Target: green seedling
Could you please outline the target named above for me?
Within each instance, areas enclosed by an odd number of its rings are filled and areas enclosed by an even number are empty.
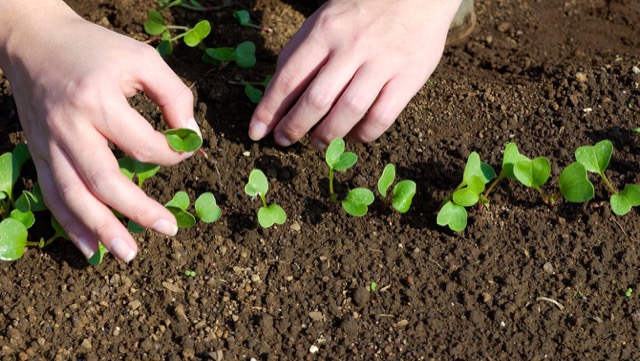
[[[250,68],[254,66],[256,62],[255,52],[256,48],[254,43],[250,41],[241,42],[236,48],[225,47],[217,48],[207,48],[203,60],[204,62],[218,66],[223,67],[231,62],[235,62],[238,67],[243,68]]]
[[[233,81],[229,81],[230,84],[240,85],[244,86],[244,90],[245,94],[249,99],[252,103],[257,104],[259,103],[268,85],[272,79],[273,75],[267,75],[262,82],[252,82],[246,81],[241,79]]]
[[[463,180],[448,198],[440,209],[437,216],[437,224],[441,226],[447,226],[454,231],[459,232],[466,228],[467,222],[467,213],[465,207],[470,207],[478,203],[487,183],[491,181],[495,176],[495,171],[490,165],[481,161],[478,153],[472,152],[469,156],[463,174]]]
[[[185,128],[177,128],[175,129],[170,129],[163,132],[168,142],[170,147],[174,150],[180,152],[194,152],[198,150],[202,145],[203,141],[199,134],[195,131],[191,129]]]
[[[274,224],[283,224],[286,220],[286,213],[279,205],[275,204],[268,205],[266,201],[266,195],[268,191],[268,181],[264,173],[259,169],[253,169],[250,174],[248,181],[245,187],[245,193],[252,197],[260,196],[262,202],[262,206],[258,211],[258,223],[264,228],[270,227]]]
[[[196,272],[192,270],[185,270],[184,274],[186,274],[184,275],[190,277],[194,277],[196,276]]]
[[[625,292],[625,297],[629,298],[629,296],[630,298],[633,292],[633,288],[629,287],[628,287]]]
[[[188,211],[190,204],[190,200],[188,194],[183,191],[179,191],[174,196],[165,206],[176,218],[178,227],[181,228],[189,228],[195,225],[197,219],[206,223],[211,223],[217,221],[221,216],[221,211],[212,193],[206,192],[200,195],[196,200],[194,205],[195,209],[195,216]]]
[[[611,194],[610,203],[612,211],[617,215],[624,215],[630,211],[632,207],[640,206],[640,186],[635,184],[627,184],[620,193],[613,185],[606,176],[605,172],[609,164],[613,151],[613,144],[608,140],[603,140],[592,146],[585,146],[578,148],[575,152],[576,161],[563,170],[559,179],[560,192],[569,202],[586,202],[594,197],[594,187],[588,178],[587,172],[597,173]]]
[[[346,198],[342,200],[341,204],[344,210],[349,214],[353,216],[361,216],[365,215],[368,211],[368,206],[372,204],[375,198],[374,194],[371,190],[364,188],[356,188],[350,190],[347,194]]]
[[[345,171],[357,163],[357,155],[352,152],[345,152],[345,141],[341,138],[336,138],[328,145],[325,155],[325,160],[329,169],[329,195],[331,203],[337,203],[337,196],[334,191],[334,173],[337,171]]]
[[[156,165],[147,163],[140,162],[130,157],[124,157],[117,160],[121,173],[127,177],[130,181],[137,177],[137,184],[139,188],[142,188],[144,181],[152,177],[159,171],[160,167]]]
[[[195,0],[190,0],[186,1],[182,0],[157,0],[160,6],[160,10],[165,10],[175,6],[183,7],[184,8],[195,11],[206,12],[220,9],[224,6],[203,6],[199,1]]]
[[[201,43],[210,33],[211,29],[210,23],[206,20],[200,21],[192,28],[186,26],[168,25],[162,16],[157,10],[152,9],[148,11],[148,17],[144,25],[145,32],[155,37],[153,40],[160,39],[160,43],[156,48],[161,55],[166,56],[171,55],[173,51],[173,43],[182,38],[184,43],[190,47],[194,47]],[[171,31],[182,31],[178,35],[172,36]]]
[[[391,204],[395,210],[401,213],[405,213],[409,210],[413,198],[416,192],[416,183],[411,180],[404,180],[397,183],[393,190]],[[386,207],[387,201],[387,194],[389,187],[393,184],[396,174],[394,164],[388,164],[384,169],[382,174],[377,183],[377,188],[382,198],[383,203]]]
[[[525,186],[536,190],[547,204],[553,202],[553,197],[547,197],[540,187],[546,183],[550,176],[551,170],[549,160],[545,157],[539,157],[532,160],[520,153],[515,143],[509,143],[505,148],[503,155],[502,169],[500,174],[491,184],[487,189],[483,196],[484,199],[488,199],[490,193],[501,180],[508,179],[513,179],[518,181]]]
[[[373,292],[371,293],[376,292],[377,288],[377,283],[374,281],[373,280],[370,284],[370,291]]]
[[[98,250],[88,259],[88,263],[89,263],[94,266],[98,266],[99,265],[103,262],[104,258],[108,252],[107,248],[100,242],[98,242]]]
[[[240,25],[244,27],[251,28],[259,30],[264,30],[268,32],[272,32],[272,28],[267,28],[260,25],[254,24],[251,19],[251,15],[249,11],[245,10],[238,10],[233,12],[233,17],[237,20]]]

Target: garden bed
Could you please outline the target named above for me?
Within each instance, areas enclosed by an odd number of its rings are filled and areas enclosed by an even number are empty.
[[[460,180],[467,156],[473,151],[499,169],[504,146],[513,140],[528,157],[547,156],[551,159],[553,185],[561,169],[572,162],[575,148],[609,138],[616,148],[607,174],[615,185],[640,182],[640,135],[631,131],[640,125],[640,61],[640,4],[632,0],[590,1],[477,1],[478,26],[467,43],[447,49],[438,69],[388,132],[372,144],[346,146],[360,156],[356,167],[337,176],[338,187],[373,187],[387,162],[395,163],[400,179],[413,179],[419,188],[410,211],[403,215],[381,210],[378,200],[368,215],[358,219],[328,205],[327,171],[323,153],[311,149],[306,140],[289,148],[279,148],[270,138],[255,144],[246,136],[253,105],[233,79],[260,80],[274,69],[277,54],[312,9],[303,1],[258,0],[254,3],[244,2],[203,15],[213,24],[207,46],[234,46],[245,39],[256,42],[258,65],[248,71],[231,66],[219,70],[200,62],[201,50],[178,46],[167,62],[196,91],[196,118],[201,125],[208,161],[199,154],[174,167],[163,168],[143,189],[164,204],[181,188],[193,196],[208,191],[215,193],[224,215],[216,224],[195,226],[170,239],[151,232],[138,236],[140,253],[129,265],[108,257],[100,267],[89,266],[72,244],[61,240],[42,251],[30,249],[20,261],[0,264],[0,345],[4,359],[140,360],[223,359],[229,360],[372,359],[442,360],[463,359],[640,359],[640,292],[625,295],[628,289],[640,289],[639,261],[640,217],[636,209],[621,218],[610,213],[606,188],[598,183],[595,199],[585,205],[562,202],[549,208],[531,191],[511,181],[495,189],[490,206],[471,210],[468,229],[458,234],[436,225],[437,209]],[[147,39],[142,26],[154,1],[96,0],[68,2],[85,18],[141,40]],[[252,168],[261,168],[270,180],[269,199],[287,210],[287,223],[267,229],[259,228],[255,214],[259,204],[244,193],[244,185]],[[8,84],[0,78],[0,154],[23,140]],[[252,9],[273,33],[238,27],[231,14],[242,6]],[[163,128],[158,109],[141,94],[131,102],[152,123]],[[175,8],[168,15],[177,23],[196,24],[202,14]],[[196,276],[185,276],[185,270],[195,270]]]

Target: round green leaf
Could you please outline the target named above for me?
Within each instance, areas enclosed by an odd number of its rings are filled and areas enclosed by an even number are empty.
[[[132,220],[128,220],[127,225],[127,229],[133,234],[138,234],[143,232],[146,228],[138,224],[134,221]]]
[[[386,165],[378,181],[377,187],[380,194],[384,199],[387,195],[387,191],[395,179],[396,174],[394,165],[390,163]]]
[[[261,207],[258,211],[258,220],[260,225],[264,228],[268,228],[275,224],[282,224],[286,222],[286,214],[284,210],[277,204],[273,204],[267,207]]]
[[[238,11],[234,11],[233,16],[239,23],[241,25],[246,25],[251,23],[250,14],[247,10],[236,10]]]
[[[397,211],[401,213],[406,213],[409,209],[411,205],[414,196],[416,192],[416,183],[410,180],[403,180],[398,183],[394,188],[393,195],[392,207]]]
[[[257,104],[259,103],[263,95],[263,91],[257,88],[250,84],[246,84],[244,90],[246,95],[252,103]]]
[[[478,152],[472,152],[469,156],[466,163],[463,175],[463,183],[468,184],[472,176],[479,177],[483,182],[485,184],[495,177],[495,171],[488,163],[481,162]]]
[[[613,144],[608,140],[604,140],[593,146],[586,146],[580,147],[576,150],[575,155],[577,162],[583,165],[587,171],[596,173],[603,174],[607,167],[608,167],[613,150]]]
[[[169,129],[163,133],[167,139],[170,146],[173,150],[180,152],[193,152],[197,150],[201,147],[203,142],[202,139],[197,132],[191,129],[185,128]]]
[[[356,188],[349,191],[345,199],[341,203],[343,207],[347,213],[353,216],[362,216],[366,214],[368,210],[368,206],[373,203],[375,199],[375,195],[369,189],[363,188]]]
[[[232,48],[208,48],[206,51],[207,56],[211,57],[213,59],[224,62],[231,61],[235,60],[237,55],[236,54],[236,50]]]
[[[632,184],[627,184],[624,189],[620,192],[620,195],[627,199],[631,205],[633,207],[640,206],[640,185]]]
[[[12,190],[14,185],[17,180],[19,175],[18,164],[15,158],[12,153],[7,152],[0,156],[0,192],[4,192],[10,199],[12,196]]]
[[[504,177],[513,179],[517,178],[514,172],[514,168],[516,163],[526,161],[530,159],[520,153],[515,143],[511,142],[505,148],[503,155],[502,172]]]
[[[19,221],[12,218],[6,218],[0,222],[0,260],[5,261],[12,261],[21,258],[24,252],[27,242],[28,232],[26,227]]]
[[[259,169],[253,169],[250,174],[248,182],[245,187],[245,193],[252,197],[254,197],[259,194],[263,196],[263,197],[267,194],[268,190],[268,181],[264,173]]]
[[[177,208],[184,211],[189,207],[190,202],[189,197],[187,193],[183,191],[178,191],[174,196],[169,202],[165,204],[165,207],[172,207]]]
[[[467,225],[467,213],[464,207],[453,203],[454,202],[449,201],[442,207],[438,213],[437,218],[437,224],[441,226],[448,226],[452,231],[459,232],[465,229]]]
[[[514,166],[513,171],[515,178],[527,187],[538,187],[546,183],[550,175],[551,168],[548,159],[544,157],[540,157],[533,160],[528,160],[516,162]]]
[[[148,18],[144,25],[145,32],[150,35],[155,36],[159,35],[165,31],[167,27],[165,22],[161,14],[157,10],[151,9],[148,12]]]
[[[579,203],[585,202],[593,198],[595,192],[593,185],[589,180],[587,176],[587,172],[585,166],[580,163],[574,162],[564,169],[561,173],[558,180],[561,194],[570,202]]]
[[[453,202],[464,207],[468,207],[473,205],[477,203],[479,199],[479,194],[470,189],[465,187],[454,192],[452,196]]]
[[[237,65],[242,68],[250,68],[254,66],[256,62],[255,53],[255,44],[249,41],[245,41],[236,47],[236,58],[235,60]]]
[[[358,159],[356,154],[352,152],[345,152],[340,155],[338,159],[335,163],[334,166],[334,170],[339,171],[343,171],[350,168],[351,167],[356,164],[357,160]]]
[[[15,147],[12,152],[13,155],[17,163],[18,171],[19,173],[24,163],[31,158],[29,150],[27,145],[23,143],[18,143]]]
[[[10,214],[9,217],[19,221],[20,222],[28,229],[35,223],[35,217],[33,213],[29,210],[25,211],[22,211],[18,209],[13,209]]]
[[[625,197],[620,194],[613,194],[610,199],[610,203],[612,211],[617,215],[621,216],[624,215],[630,211],[632,207],[629,201]]]
[[[202,221],[206,223],[212,223],[216,221],[220,218],[222,213],[219,206],[216,203],[214,195],[210,191],[202,194],[196,199],[195,204],[196,216]]]
[[[190,29],[185,35],[183,39],[185,44],[190,47],[194,47],[201,43],[203,39],[204,39],[210,34],[211,28],[209,21],[203,20],[196,24],[194,28]]]
[[[341,138],[335,138],[329,145],[326,150],[325,157],[326,162],[330,168],[335,169],[335,163],[339,160],[340,155],[344,153],[345,145],[345,141]]]
[[[177,223],[178,228],[190,228],[196,224],[196,219],[193,215],[186,211],[180,208],[172,206],[164,206],[175,216]]]

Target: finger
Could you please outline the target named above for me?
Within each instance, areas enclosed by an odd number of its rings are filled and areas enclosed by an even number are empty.
[[[299,97],[326,62],[328,58],[328,54],[324,48],[308,42],[301,42],[298,48],[292,51],[286,49],[293,49],[297,43],[292,40],[280,56],[276,72],[252,116],[249,127],[249,137],[254,140],[260,140],[272,131],[285,115],[291,106]]]
[[[72,214],[62,201],[57,191],[49,165],[44,160],[34,157],[33,159],[37,172],[39,182],[46,205],[56,220],[63,228],[69,237],[71,241],[81,252],[87,259],[91,258],[98,249],[97,241],[89,229],[82,224],[79,219]]]
[[[53,180],[52,184],[56,184],[59,197],[54,196],[49,205],[60,204],[66,205],[68,211],[57,209],[62,217],[58,220],[65,229],[73,234],[72,239],[76,238],[76,244],[84,244],[89,239],[100,240],[109,251],[117,258],[129,262],[137,255],[137,245],[131,236],[121,223],[108,208],[88,191],[87,187],[77,176],[77,171],[72,165],[71,160],[66,152],[54,145],[50,150],[52,176]],[[85,229],[89,231],[89,236],[84,231]],[[97,244],[92,250],[97,250]]]
[[[410,85],[415,83],[415,80],[408,77],[399,77],[391,80],[383,87],[379,95],[363,120],[358,123],[347,136],[351,141],[365,142],[370,142],[376,139],[392,125],[406,105],[417,92],[420,89]]]
[[[64,154],[72,154],[77,155],[73,161],[68,158],[59,157],[51,164],[57,184],[67,184],[77,188],[81,186],[77,173],[83,180],[81,191],[85,198],[90,195],[94,202],[104,203],[110,206],[128,218],[145,227],[150,228],[160,233],[171,236],[175,235],[178,230],[175,218],[167,209],[150,198],[139,188],[121,173],[116,161],[102,136],[96,132],[84,131],[83,143],[66,141],[67,148]],[[84,213],[76,212],[80,207],[78,198],[62,195],[64,200],[72,211],[80,217],[86,218],[84,223],[88,226],[92,218]],[[64,167],[69,168],[65,161],[73,165],[72,169],[75,177],[68,179],[63,183],[56,174],[61,172]],[[87,150],[84,146],[85,142],[93,145],[91,149],[91,156],[87,156]]]
[[[105,100],[105,120],[98,123],[99,129],[103,136],[112,141],[121,149],[126,153],[138,161],[166,166],[173,165],[187,158],[190,154],[173,151],[168,144],[166,137],[161,133],[155,130],[135,109],[131,108],[124,97],[116,97],[109,101]],[[126,129],[126,133],[122,131]]]
[[[174,128],[190,128],[201,134],[201,132],[193,116],[194,97],[192,92],[164,61],[155,49],[144,44],[143,51],[142,60],[138,62],[137,80],[139,84],[138,88],[142,90],[160,107],[162,112],[169,127]]]
[[[356,72],[354,77],[327,116],[315,129],[311,135],[310,143],[317,149],[324,149],[333,139],[347,135],[356,124],[362,120],[368,110],[376,99],[380,91],[389,77],[385,73],[380,71],[385,67],[378,67],[365,64]]]
[[[341,58],[333,58],[323,67],[292,108],[282,119],[274,129],[274,135],[277,143],[282,146],[287,146],[299,140],[305,134],[321,119],[326,115],[349,83],[357,69],[357,65],[349,59]]]

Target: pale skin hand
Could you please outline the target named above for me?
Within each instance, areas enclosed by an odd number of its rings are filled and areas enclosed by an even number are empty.
[[[365,142],[375,140],[392,124],[405,106],[424,84],[435,68],[442,54],[449,25],[461,0],[333,0],[326,3],[308,19],[279,55],[275,75],[251,118],[249,134],[253,140],[260,140],[273,130],[276,142],[283,147],[298,141],[315,125],[309,141],[315,148],[324,148],[333,138],[348,136],[351,140]]]
[[[175,217],[161,205],[147,196],[121,173],[116,160],[108,145],[109,140],[137,160],[166,166],[174,164],[190,156],[172,151],[163,135],[153,129],[143,117],[128,105],[127,98],[142,90],[160,106],[169,128],[188,127],[199,131],[193,117],[193,96],[190,90],[170,69],[152,47],[83,20],[62,2],[63,1],[0,1],[0,65],[10,82],[20,118],[36,168],[46,204],[81,252],[88,257],[95,253],[99,240],[119,259],[129,261],[135,257],[138,249],[135,241],[120,221],[112,213],[112,208],[141,225],[167,235],[175,235],[177,229]]]

